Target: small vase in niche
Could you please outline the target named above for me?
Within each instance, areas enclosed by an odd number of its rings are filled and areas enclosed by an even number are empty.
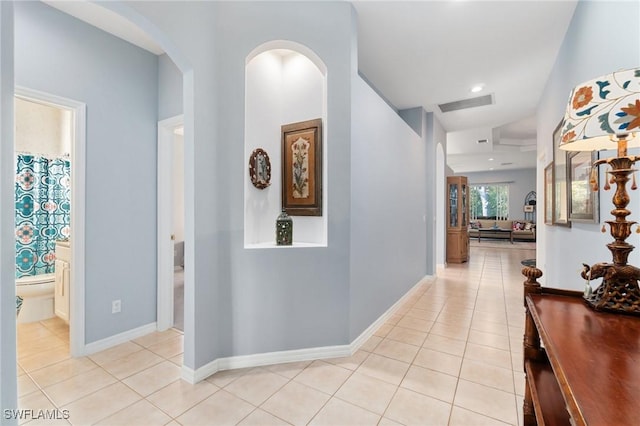
[[[286,213],[285,209],[282,209],[282,213],[278,217],[276,221],[276,241],[277,245],[292,245],[293,222],[290,216]]]

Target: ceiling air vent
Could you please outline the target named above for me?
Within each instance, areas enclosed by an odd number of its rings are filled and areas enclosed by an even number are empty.
[[[513,162],[504,162],[500,164],[502,166],[506,166],[513,165]]]
[[[480,144],[484,144],[488,143],[488,139],[478,139],[476,143]]]
[[[472,98],[441,104],[438,105],[443,113],[459,110],[482,106],[489,105],[493,104],[493,96],[490,94],[488,95]]]

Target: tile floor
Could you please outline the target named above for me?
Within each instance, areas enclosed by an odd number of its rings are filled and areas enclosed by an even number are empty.
[[[520,425],[524,379],[521,371],[523,323],[521,259],[536,257],[534,250],[483,248],[473,247],[470,262],[441,271],[436,281],[421,288],[352,357],[277,365],[220,372],[195,385],[179,380],[182,351],[182,334],[175,330],[152,334],[87,357],[73,359],[68,356],[68,328],[56,319],[19,326],[18,353],[19,408],[68,410],[69,420],[20,422],[29,424],[118,425],[382,425]]]

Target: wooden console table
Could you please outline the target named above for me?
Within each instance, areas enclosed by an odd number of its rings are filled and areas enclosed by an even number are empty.
[[[596,312],[584,303],[581,292],[576,292],[542,287],[535,280],[543,274],[538,269],[525,267],[522,273],[529,278],[525,283],[525,299],[526,317],[524,343],[524,366],[526,377],[525,395],[523,408],[525,425],[640,425],[640,318],[619,314]]]

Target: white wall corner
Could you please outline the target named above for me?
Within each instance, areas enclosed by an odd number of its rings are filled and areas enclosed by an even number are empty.
[[[219,371],[220,369],[218,365],[218,359],[217,359],[195,370],[183,365],[181,371],[181,378],[187,382],[191,384],[195,384],[203,380]]]

